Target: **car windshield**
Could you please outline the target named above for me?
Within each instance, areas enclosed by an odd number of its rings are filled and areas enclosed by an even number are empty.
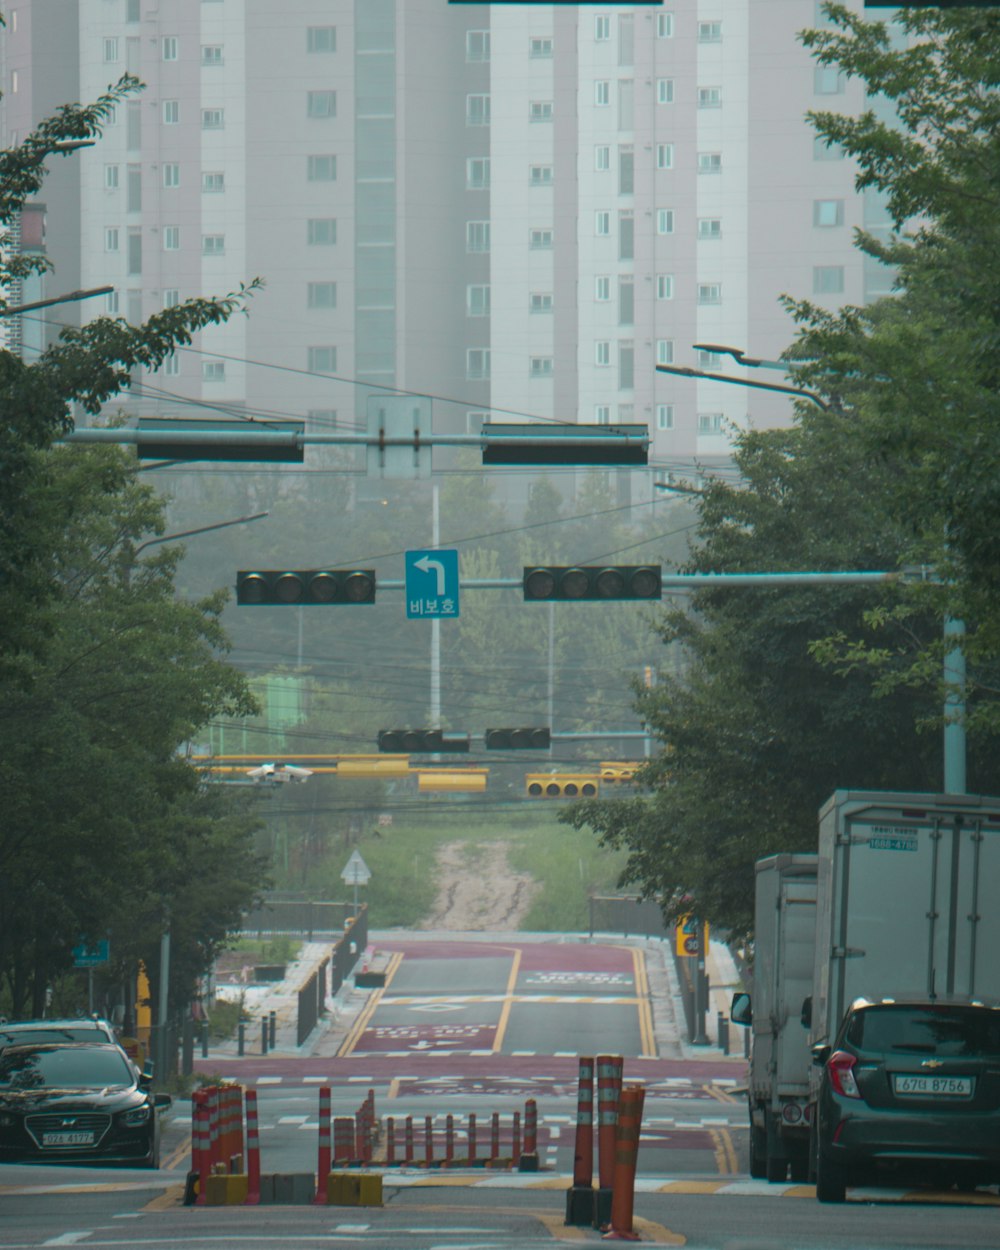
[[[12,1045],[22,1045],[52,1042],[70,1042],[105,1041],[109,1040],[106,1032],[95,1025],[63,1026],[50,1027],[42,1025],[23,1028],[7,1028],[0,1030],[0,1048]]]
[[[60,1047],[54,1048],[9,1049],[0,1056],[0,1088],[17,1091],[48,1088],[69,1089],[104,1088],[132,1084],[133,1077],[124,1056],[113,1049],[93,1049],[82,1047]]]
[[[1000,1055],[1000,1012],[985,1008],[933,1006],[924,1007],[902,1006],[878,1006],[856,1012],[846,1031],[846,1041],[860,1050],[885,1052],[895,1051],[971,1057]]]

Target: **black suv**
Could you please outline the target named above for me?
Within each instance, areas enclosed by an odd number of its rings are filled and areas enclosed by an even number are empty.
[[[116,1043],[117,1039],[112,1024],[96,1016],[84,1017],[8,1021],[0,1017],[0,1052],[7,1046],[50,1042],[55,1043],[84,1042],[97,1043]]]
[[[894,1172],[904,1178],[967,1188],[1000,1182],[1000,1006],[977,1002],[903,998],[879,1001],[857,1000],[848,1011],[833,1044],[813,1047],[813,1062],[823,1067],[814,1127],[817,1198],[822,1202],[843,1202],[848,1183],[872,1184],[876,1173]]]

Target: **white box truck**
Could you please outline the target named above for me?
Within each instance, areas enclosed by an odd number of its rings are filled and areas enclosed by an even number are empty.
[[[807,1179],[809,1151],[809,1128],[807,1114],[811,1060],[808,1032],[802,1021],[803,1003],[811,993],[814,962],[817,884],[817,855],[784,853],[763,858],[756,863],[754,949],[751,997],[735,995],[731,1015],[734,1022],[752,1024],[752,1045],[748,1084],[751,1176],[776,1181]]]

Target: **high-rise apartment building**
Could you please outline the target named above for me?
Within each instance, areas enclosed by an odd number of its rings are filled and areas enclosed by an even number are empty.
[[[778,301],[783,292],[831,307],[884,293],[890,279],[851,248],[853,227],[882,228],[879,204],[854,192],[854,165],[816,139],[804,116],[808,109],[857,110],[861,89],[809,58],[796,32],[825,21],[817,0],[668,0],[662,5],[448,5],[445,0],[100,0],[13,0],[3,38],[3,145],[13,145],[45,112],[70,99],[90,99],[128,70],[146,86],[119,107],[99,144],[59,161],[45,187],[46,244],[57,265],[48,293],[114,283],[109,300],[60,309],[62,320],[108,312],[135,321],[191,295],[225,293],[258,274],[267,281],[250,312],[204,334],[127,401],[148,411],[188,412],[181,400],[232,410],[308,417],[319,428],[362,424],[373,387],[433,395],[435,431],[475,431],[484,418],[647,423],[654,439],[651,460],[663,471],[725,460],[731,429],[787,421],[788,400],[745,388],[656,373],[658,362],[740,372],[692,345],[722,342],[772,360],[793,341],[794,328]]]

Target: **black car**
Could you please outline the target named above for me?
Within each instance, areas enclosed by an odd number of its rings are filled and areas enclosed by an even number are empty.
[[[138,1071],[118,1045],[107,1043],[10,1045],[0,1053],[0,1162],[22,1161],[64,1163],[117,1163],[154,1168],[159,1166],[160,1142],[159,1112],[171,1104],[169,1095],[151,1093],[148,1077]]]
[[[843,1202],[848,1184],[870,1184],[894,1175],[899,1179],[968,1188],[1000,1182],[1000,1006],[979,1003],[902,999],[854,1002],[846,1015],[833,1045],[814,1046],[814,1062],[823,1066],[814,1130],[817,1197],[822,1202]]]

